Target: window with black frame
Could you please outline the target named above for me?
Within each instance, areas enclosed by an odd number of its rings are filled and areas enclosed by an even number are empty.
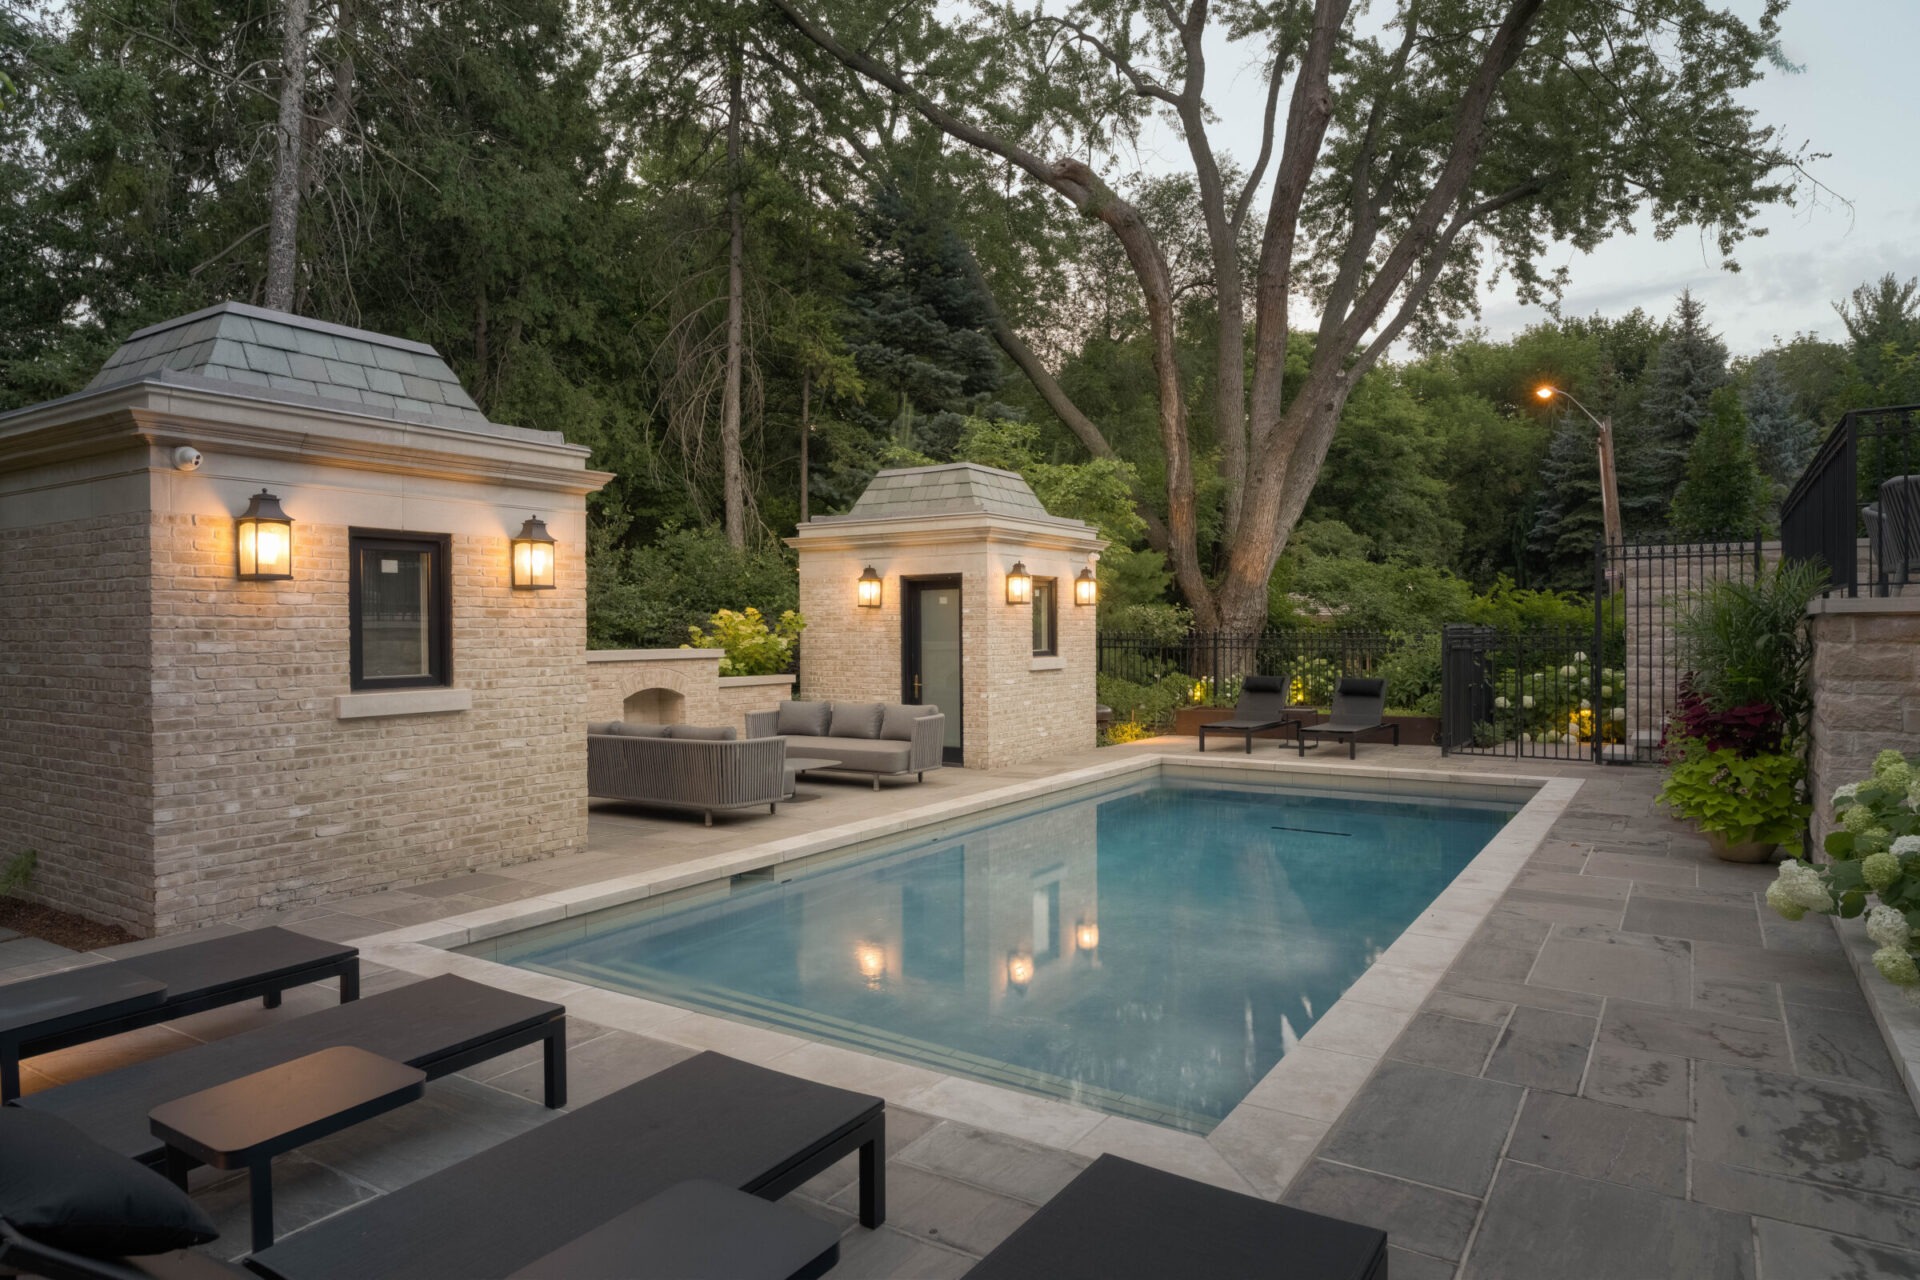
[[[451,683],[450,640],[450,540],[448,536],[355,531],[350,536],[350,577],[351,687],[366,690],[443,686]]]
[[[1033,616],[1032,651],[1034,656],[1053,656],[1057,654],[1057,578],[1034,578],[1032,585],[1032,612]]]

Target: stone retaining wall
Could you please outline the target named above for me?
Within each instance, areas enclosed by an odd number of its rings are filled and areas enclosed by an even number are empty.
[[[1833,599],[1815,600],[1810,607],[1813,642],[1813,710],[1809,759],[1810,786],[1816,803],[1815,836],[1819,841],[1831,827],[1830,793],[1839,785],[1865,777],[1877,752],[1891,748],[1911,753],[1920,748],[1920,599]]]

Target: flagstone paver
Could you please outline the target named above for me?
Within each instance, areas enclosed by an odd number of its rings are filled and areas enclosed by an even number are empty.
[[[1375,1069],[1334,1041],[1296,1050],[1303,1069],[1291,1087],[1257,1088],[1218,1148],[1260,1194],[1388,1230],[1395,1280],[1702,1277],[1715,1280],[1913,1277],[1920,1273],[1920,1126],[1827,922],[1784,922],[1760,903],[1773,869],[1714,862],[1699,839],[1654,808],[1655,770],[1453,758],[1449,769],[1581,777],[1584,788]],[[837,1279],[955,1277],[1069,1180],[1087,1156],[890,1104],[891,1216],[878,1232],[854,1223],[851,1159],[794,1192],[793,1201],[846,1231]],[[985,774],[944,770],[922,787],[833,787],[770,818],[702,826],[626,806],[594,804],[590,851],[280,914],[272,922],[343,940],[388,931],[397,923],[639,874],[877,814],[891,814],[1091,762],[1084,757]],[[540,1072],[529,1052],[430,1084],[428,1099],[277,1163],[276,1202],[289,1225],[317,1220],[549,1118],[531,1098]],[[245,1005],[30,1061],[23,1075],[30,1091],[319,1007],[333,998],[315,987],[271,1011]],[[574,1105],[677,1061],[686,1049],[579,1018],[570,1038]],[[246,1240],[243,1183],[200,1171],[193,1186],[231,1242]],[[0,940],[0,981],[91,959]],[[1354,767],[1441,765],[1431,749],[1367,750]],[[367,992],[415,979],[368,965]]]

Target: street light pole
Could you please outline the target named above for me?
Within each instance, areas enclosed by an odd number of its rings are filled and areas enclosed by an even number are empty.
[[[1604,537],[1609,545],[1619,545],[1622,540],[1621,514],[1617,484],[1612,431],[1610,417],[1597,417],[1572,395],[1560,388],[1548,385],[1539,387],[1536,393],[1541,400],[1549,400],[1556,395],[1563,397],[1581,411],[1596,427],[1596,446],[1602,492]]]

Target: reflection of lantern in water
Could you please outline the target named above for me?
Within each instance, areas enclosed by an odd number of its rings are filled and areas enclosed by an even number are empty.
[[[856,964],[861,975],[870,987],[877,987],[886,975],[886,954],[883,947],[869,943],[864,943],[857,946],[855,950]]]
[[[1099,929],[1096,921],[1083,920],[1077,923],[1075,930],[1075,946],[1081,951],[1090,952],[1098,948],[1099,942]]]
[[[1023,989],[1030,983],[1034,975],[1034,960],[1031,954],[1023,951],[1015,951],[1009,955],[1007,965],[1008,983],[1014,988]]]

